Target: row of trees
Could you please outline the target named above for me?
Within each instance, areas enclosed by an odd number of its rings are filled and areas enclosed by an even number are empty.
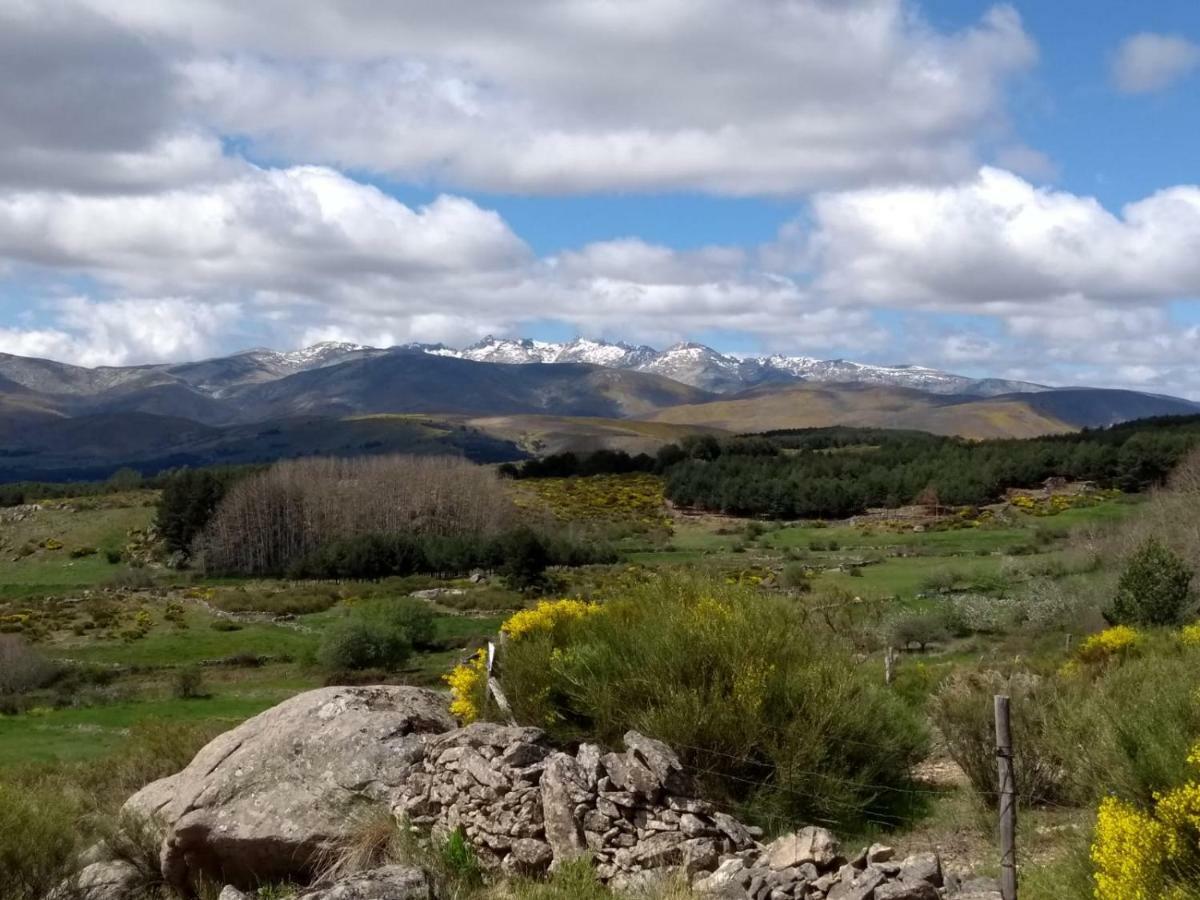
[[[1200,443],[1200,417],[1176,417],[1143,421],[1107,429],[1028,440],[996,440],[977,442],[912,432],[891,432],[866,429],[825,429],[777,433],[757,439],[775,445],[777,453],[745,452],[744,438],[728,444],[707,440],[662,451],[679,457],[667,470],[666,494],[675,504],[736,514],[788,518],[845,517],[872,507],[908,505],[931,488],[946,505],[979,505],[998,498],[1006,488],[1035,485],[1054,475],[1094,482],[1132,492],[1163,481],[1188,450]]]
[[[496,535],[517,525],[519,512],[493,472],[460,458],[445,456],[391,456],[350,459],[312,459],[279,463],[265,471],[236,481],[228,490],[197,541],[207,569],[228,574],[282,574],[302,560],[334,542],[376,534],[407,535],[429,538]]]

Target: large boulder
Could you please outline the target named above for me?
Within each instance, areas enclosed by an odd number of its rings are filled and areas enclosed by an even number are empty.
[[[301,694],[253,718],[207,744],[183,771],[140,792],[128,801],[125,812],[158,819],[166,830],[160,854],[164,878],[179,890],[189,894],[200,876],[237,886],[251,887],[266,881],[310,878],[319,859],[351,834],[365,811],[375,804],[389,805],[393,792],[423,757],[427,737],[456,727],[444,696],[425,689],[391,686],[325,688]]]

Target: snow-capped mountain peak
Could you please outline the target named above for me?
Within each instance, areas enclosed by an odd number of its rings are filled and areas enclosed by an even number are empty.
[[[500,338],[489,335],[466,348],[456,349],[440,344],[409,344],[387,351],[345,342],[325,342],[291,352],[247,351],[282,373],[331,365],[359,356],[401,351],[426,353],[480,362],[524,365],[574,363],[653,373],[712,392],[729,393],[762,385],[800,381],[853,383],[903,387],[941,394],[993,394],[1043,390],[1041,385],[990,379],[978,380],[919,365],[876,365],[840,359],[824,360],[811,357],[776,354],[761,357],[728,355],[698,342],[680,342],[660,351],[648,346],[584,338],[559,343],[523,338]]]

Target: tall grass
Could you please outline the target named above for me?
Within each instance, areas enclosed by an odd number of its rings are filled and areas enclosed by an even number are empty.
[[[125,744],[110,756],[92,762],[32,767],[0,771],[0,900],[38,900],[74,872],[78,853],[103,838],[113,854],[136,864],[151,877],[150,866],[139,864],[149,858],[136,830],[118,822],[118,811],[125,800],[145,784],[181,770],[216,732],[212,727],[151,722],[135,726]]]

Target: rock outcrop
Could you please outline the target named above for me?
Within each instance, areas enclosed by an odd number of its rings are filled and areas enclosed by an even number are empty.
[[[410,687],[380,686],[326,688],[301,694],[253,718],[209,743],[182,772],[147,787],[128,801],[124,812],[158,820],[165,832],[160,856],[164,878],[186,893],[201,875],[242,887],[276,879],[308,877],[319,855],[345,838],[358,810],[373,804],[387,805],[413,765],[423,760],[425,737],[455,728],[442,694]]]
[[[687,878],[700,895],[751,900],[936,900],[961,893],[986,899],[987,884],[945,884],[938,856],[920,853],[895,862],[892,848],[876,844],[848,858],[831,832],[811,826],[763,845],[759,833],[698,796],[679,758],[667,745],[632,731],[624,735],[624,753],[583,743],[572,755],[554,747],[542,730],[480,723],[457,729],[440,694],[410,687],[326,688],[297,696],[211,742],[181,773],[148,786],[128,801],[125,812],[159,820],[165,831],[161,855],[164,877],[186,893],[202,876],[226,884],[230,900],[237,900],[237,891],[269,880],[311,880],[319,859],[349,837],[359,809],[385,807],[399,820],[441,836],[460,831],[484,867],[505,874],[537,875],[581,856],[591,859],[600,878],[614,887],[649,891],[669,879]],[[388,866],[308,890],[302,900],[432,900],[434,888],[418,869]]]

